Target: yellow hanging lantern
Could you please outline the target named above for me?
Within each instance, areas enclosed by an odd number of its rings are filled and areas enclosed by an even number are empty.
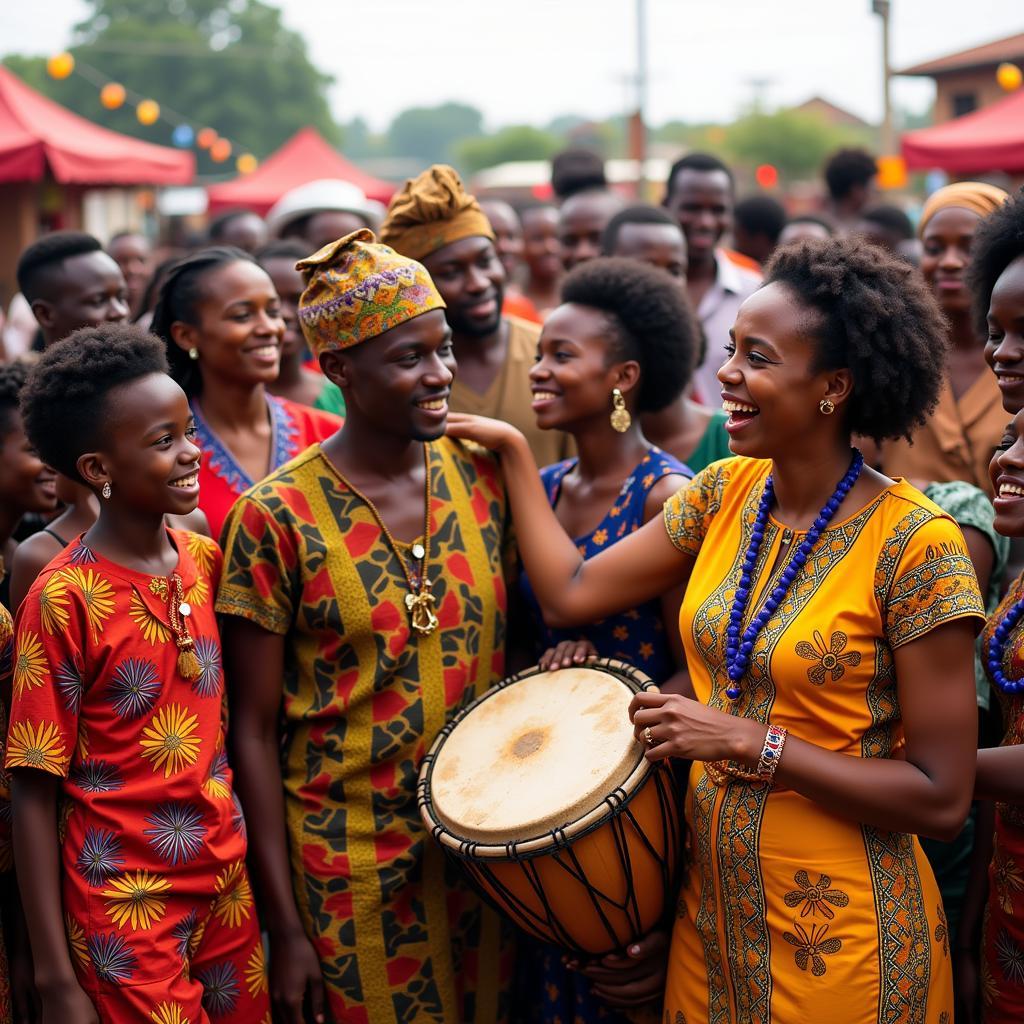
[[[229,140],[222,138],[218,138],[214,143],[210,149],[210,156],[214,162],[221,163],[227,160],[231,156],[232,147]]]
[[[109,110],[114,110],[119,108],[124,104],[126,97],[126,91],[123,85],[115,82],[109,82],[101,89],[100,96],[100,101],[103,107]]]
[[[47,72],[52,78],[60,80],[65,79],[73,72],[75,65],[74,57],[68,52],[63,52],[50,57],[47,61]]]
[[[1016,90],[1021,87],[1024,77],[1021,68],[1015,64],[1008,62],[1003,62],[998,67],[996,73],[997,81],[1001,88],[1007,92],[1011,92]]]
[[[160,116],[160,109],[159,105],[156,101],[149,99],[144,99],[137,105],[136,114],[138,121],[142,124],[148,126],[156,123]]]
[[[239,156],[236,162],[236,167],[240,174],[250,174],[258,167],[258,159],[252,153],[244,153]]]

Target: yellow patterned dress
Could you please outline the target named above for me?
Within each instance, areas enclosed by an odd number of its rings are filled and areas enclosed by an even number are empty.
[[[446,871],[440,848],[427,836],[417,810],[415,790],[421,759],[446,721],[502,676],[505,625],[506,501],[495,459],[448,438],[429,444],[433,502],[429,564],[440,628],[425,638],[412,634],[404,601],[409,590],[401,565],[365,502],[350,489],[315,445],[242,496],[229,516],[225,536],[226,565],[216,608],[287,637],[283,705],[283,774],[294,893],[308,933],[319,954],[335,1024],[491,1024],[506,1019],[511,950],[497,916]]]
[[[735,783],[719,789],[695,762],[685,803],[692,848],[674,931],[665,1007],[667,1024],[951,1024],[953,1007],[949,941],[941,900],[930,868],[915,837],[862,825],[827,810],[790,790]],[[896,482],[855,515],[827,528],[781,606],[757,638],[736,714],[789,728],[793,735],[851,757],[900,757],[904,744],[892,651],[951,619],[984,616],[982,601],[959,527],[936,506],[906,482]],[[679,618],[695,695],[710,706],[730,711],[724,653],[727,622],[770,462],[737,457],[710,465],[665,505],[665,523],[674,545],[697,558]],[[757,613],[784,540],[793,551],[803,539],[770,519],[761,548],[747,616]]]

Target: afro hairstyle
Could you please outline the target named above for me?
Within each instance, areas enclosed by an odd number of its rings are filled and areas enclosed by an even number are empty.
[[[680,394],[689,382],[699,347],[698,327],[678,281],[664,271],[635,260],[616,257],[602,257],[577,266],[565,277],[561,291],[561,301],[588,307],[603,313],[613,330],[609,361],[637,360],[641,373],[637,397],[637,411],[654,412],[664,408]]]
[[[1024,188],[983,221],[973,237],[971,245],[971,260],[967,274],[967,284],[972,297],[975,321],[980,332],[988,333],[987,320],[992,292],[999,278],[1009,265],[1024,254]]]
[[[151,374],[168,372],[168,363],[161,341],[135,324],[106,323],[80,329],[46,350],[30,371],[19,399],[27,435],[44,462],[71,479],[83,482],[77,468],[77,461],[82,454],[99,449],[102,445],[105,405],[112,390]]]
[[[944,379],[948,343],[943,315],[919,273],[904,261],[875,246],[847,237],[793,243],[776,251],[766,270],[764,285],[781,284],[819,318],[817,371],[848,369],[854,381],[845,419],[851,432],[879,440],[906,437],[925,422],[937,402]]]

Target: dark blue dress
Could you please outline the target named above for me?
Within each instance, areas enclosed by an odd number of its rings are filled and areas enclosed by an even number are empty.
[[[544,623],[528,577],[522,572],[519,579],[520,590],[532,617],[536,657],[563,640],[588,638],[601,657],[615,658],[636,666],[660,684],[675,672],[675,664],[664,627],[660,600],[656,599],[592,625],[570,629],[549,629]],[[524,1024],[631,1024],[629,1019],[590,993],[590,984],[584,976],[562,965],[563,950],[525,938],[520,941],[518,998],[522,1001],[516,1019]],[[677,474],[688,479],[693,475],[688,467],[660,449],[653,446],[626,480],[612,507],[591,534],[575,539],[583,558],[588,559],[644,525],[644,507],[651,488],[667,475]],[[565,475],[577,465],[576,458],[543,468],[541,475],[550,504],[556,507]]]

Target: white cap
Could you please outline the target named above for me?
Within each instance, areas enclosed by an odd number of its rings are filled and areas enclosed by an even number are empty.
[[[265,218],[270,234],[279,236],[283,228],[296,219],[315,213],[326,211],[349,212],[365,218],[373,231],[378,232],[386,210],[383,204],[368,198],[358,186],[340,179],[320,179],[299,186],[284,194],[270,210]]]

